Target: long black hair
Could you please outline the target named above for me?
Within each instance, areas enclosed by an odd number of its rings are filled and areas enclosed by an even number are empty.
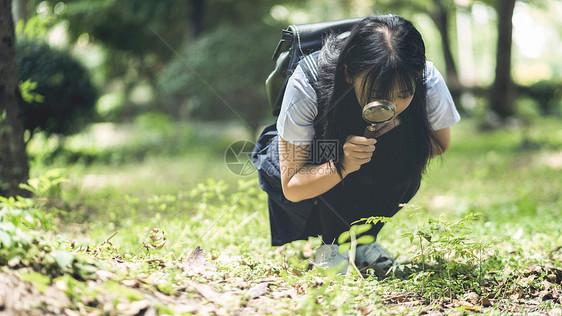
[[[426,86],[424,80],[426,59],[425,54],[425,46],[421,35],[409,21],[394,15],[369,16],[359,22],[344,40],[332,35],[327,38],[319,56],[319,79],[314,85],[318,101],[318,112],[314,124],[316,139],[338,140],[340,153],[339,157],[343,157],[343,144],[361,114],[361,108],[354,92],[353,85],[346,82],[346,77],[356,78],[356,76],[366,74],[367,80],[363,81],[362,91],[371,91],[377,99],[392,100],[397,86],[399,91],[409,91],[414,94],[410,105],[399,117],[411,126],[411,138],[408,142],[414,144],[413,174],[420,177],[432,155],[432,142],[435,138],[428,121],[426,107]],[[341,176],[342,166],[341,161],[335,161],[336,170]]]

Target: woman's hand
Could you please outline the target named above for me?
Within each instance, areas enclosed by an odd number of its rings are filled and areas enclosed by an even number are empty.
[[[344,176],[355,171],[359,170],[362,165],[370,161],[374,151],[375,147],[376,139],[371,138],[367,138],[360,136],[351,135],[347,137],[343,147],[344,156],[342,162]]]

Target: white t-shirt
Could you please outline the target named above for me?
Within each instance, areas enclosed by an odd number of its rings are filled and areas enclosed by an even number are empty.
[[[313,123],[318,112],[316,92],[308,80],[300,65],[295,70],[288,82],[277,123],[277,129],[280,137],[292,144],[303,145],[311,144],[315,133]],[[433,130],[438,130],[451,126],[460,120],[460,115],[456,109],[450,93],[442,76],[432,63],[427,61],[425,70],[427,90],[427,112],[430,125]]]

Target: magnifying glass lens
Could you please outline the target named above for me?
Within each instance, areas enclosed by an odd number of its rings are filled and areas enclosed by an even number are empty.
[[[394,118],[395,114],[395,109],[394,105],[388,102],[382,101],[373,101],[364,106],[362,113],[363,119],[368,122],[374,124],[383,123],[388,121]]]

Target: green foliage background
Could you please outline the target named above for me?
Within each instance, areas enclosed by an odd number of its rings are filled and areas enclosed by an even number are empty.
[[[206,120],[223,120],[229,118],[239,119],[255,131],[260,124],[262,119],[270,110],[266,102],[265,89],[262,84],[270,71],[272,51],[278,41],[270,35],[279,33],[280,25],[266,26],[260,23],[236,27],[221,28],[185,46],[180,52],[177,59],[167,65],[159,77],[159,89],[167,107],[172,109],[181,103],[190,116]]]
[[[86,127],[88,123],[94,121],[96,114],[95,105],[98,95],[87,70],[67,52],[61,51],[44,43],[27,40],[18,41],[17,54],[20,80],[34,82],[33,93],[42,96],[38,99],[34,99],[23,103],[24,127],[32,133],[36,131],[42,131],[49,135],[56,134],[67,135],[75,133]]]

